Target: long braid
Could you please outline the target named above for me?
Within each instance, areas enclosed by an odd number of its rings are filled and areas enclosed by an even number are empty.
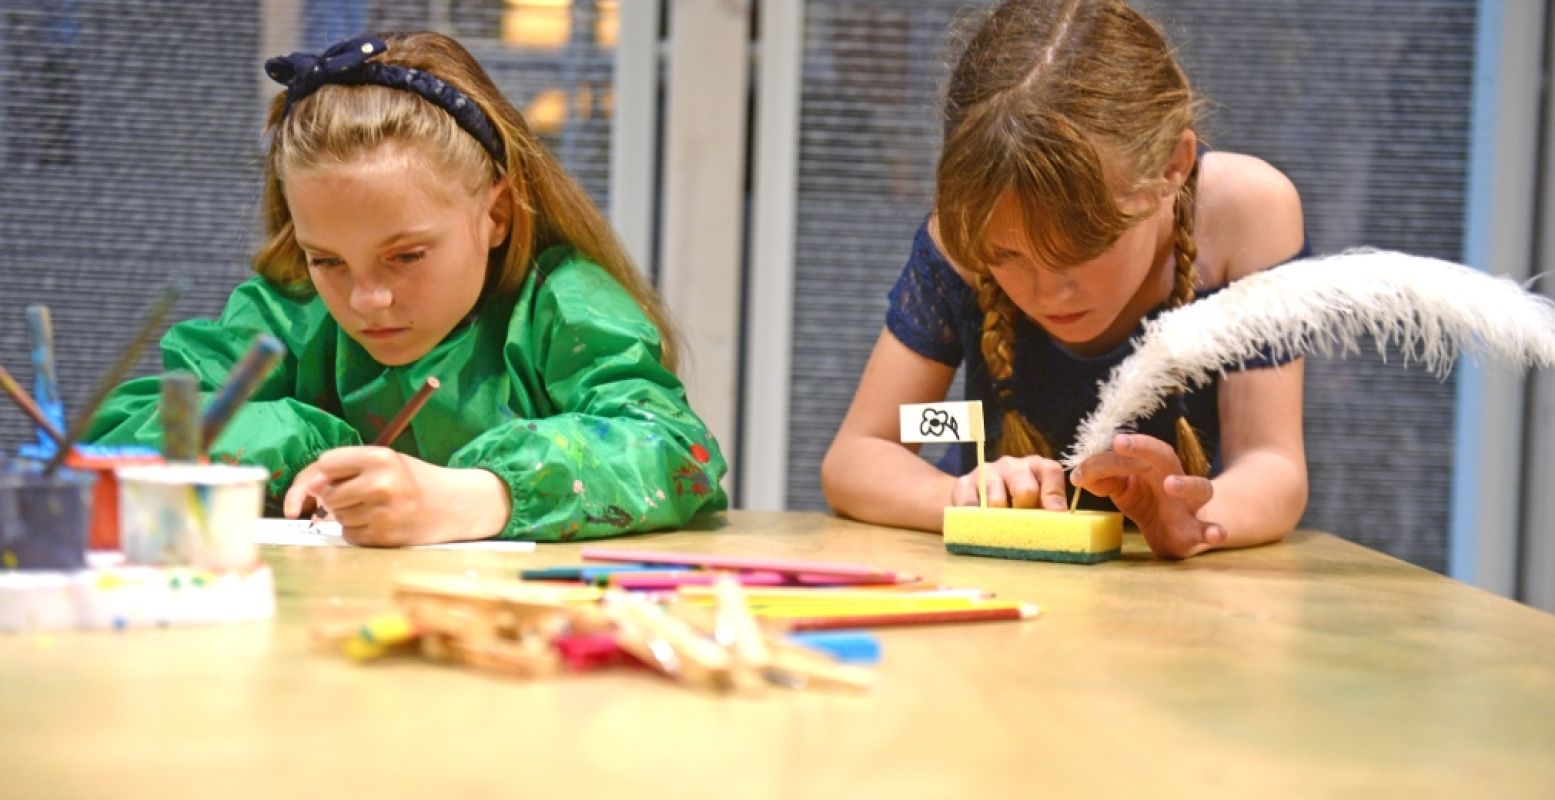
[[[1174,234],[1173,245],[1176,265],[1173,290],[1169,303],[1174,308],[1190,303],[1195,297],[1197,247],[1194,237],[1196,192],[1199,166],[1197,159],[1186,180],[1176,193],[1174,208]],[[1191,475],[1209,476],[1210,464],[1197,434],[1191,426],[1184,409],[1179,415],[1176,424],[1176,450],[1186,472]],[[1180,402],[1182,397],[1180,393],[1175,397]]]
[[[1019,457],[1033,455],[1052,458],[1052,448],[1043,436],[1017,409],[1010,381],[1013,374],[1013,346],[1018,308],[988,273],[973,273],[973,283],[983,318],[980,347],[1003,408],[1002,432],[997,447],[999,454]]]

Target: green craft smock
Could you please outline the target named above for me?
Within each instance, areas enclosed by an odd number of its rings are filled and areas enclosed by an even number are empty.
[[[161,342],[165,369],[192,372],[207,401],[258,335],[266,332],[285,344],[285,355],[217,440],[211,456],[224,461],[260,465],[271,471],[268,492],[273,507],[300,471],[329,449],[371,441],[429,375],[442,384],[392,447],[397,451],[440,466],[488,469],[506,483],[513,513],[499,537],[550,541],[599,537],[681,526],[698,512],[724,509],[728,502],[719,482],[728,469],[716,441],[689,406],[680,380],[660,364],[660,334],[626,290],[603,269],[568,247],[542,252],[516,296],[488,296],[470,319],[414,364],[383,367],[337,325],[319,298],[292,296],[258,277],[237,286],[218,321],[192,320],[173,326]],[[90,442],[160,446],[159,377],[128,381],[109,397],[86,436]]]

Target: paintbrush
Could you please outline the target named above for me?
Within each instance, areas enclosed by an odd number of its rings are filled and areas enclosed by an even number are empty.
[[[240,408],[254,392],[284,352],[284,346],[269,334],[260,334],[230,372],[227,380],[211,401],[200,421],[200,439],[199,450],[203,452],[209,449]]]
[[[201,453],[201,432],[198,413],[199,395],[197,378],[188,372],[178,371],[162,377],[159,410],[160,421],[163,431],[163,455],[167,462],[195,462]]]
[[[0,386],[19,408],[46,434],[55,441],[56,446],[63,446],[64,434],[59,431],[4,367],[0,365]]]
[[[50,310],[47,305],[31,305],[26,308],[26,318],[32,345],[31,355],[35,377],[36,405],[53,421],[56,414],[62,419],[63,410],[54,355],[54,332]]]
[[[183,280],[173,280],[166,285],[151,307],[146,318],[129,342],[117,361],[102,377],[89,399],[81,408],[75,420],[67,429],[64,437],[54,455],[45,467],[44,474],[49,478],[61,466],[68,452],[72,450],[91,423],[103,401],[112,389],[119,384],[138,358],[143,349],[155,335],[163,320],[183,291],[184,284]]]

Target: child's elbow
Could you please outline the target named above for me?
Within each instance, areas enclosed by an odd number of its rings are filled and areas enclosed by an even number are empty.
[[[848,493],[846,489],[845,446],[841,440],[837,439],[833,441],[822,461],[820,478],[823,494],[831,510],[838,515],[851,516]]]

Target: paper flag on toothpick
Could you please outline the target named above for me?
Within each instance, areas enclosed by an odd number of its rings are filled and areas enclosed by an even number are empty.
[[[900,440],[904,443],[949,442],[975,442],[984,440],[982,401],[967,401],[901,405],[900,410]]]

